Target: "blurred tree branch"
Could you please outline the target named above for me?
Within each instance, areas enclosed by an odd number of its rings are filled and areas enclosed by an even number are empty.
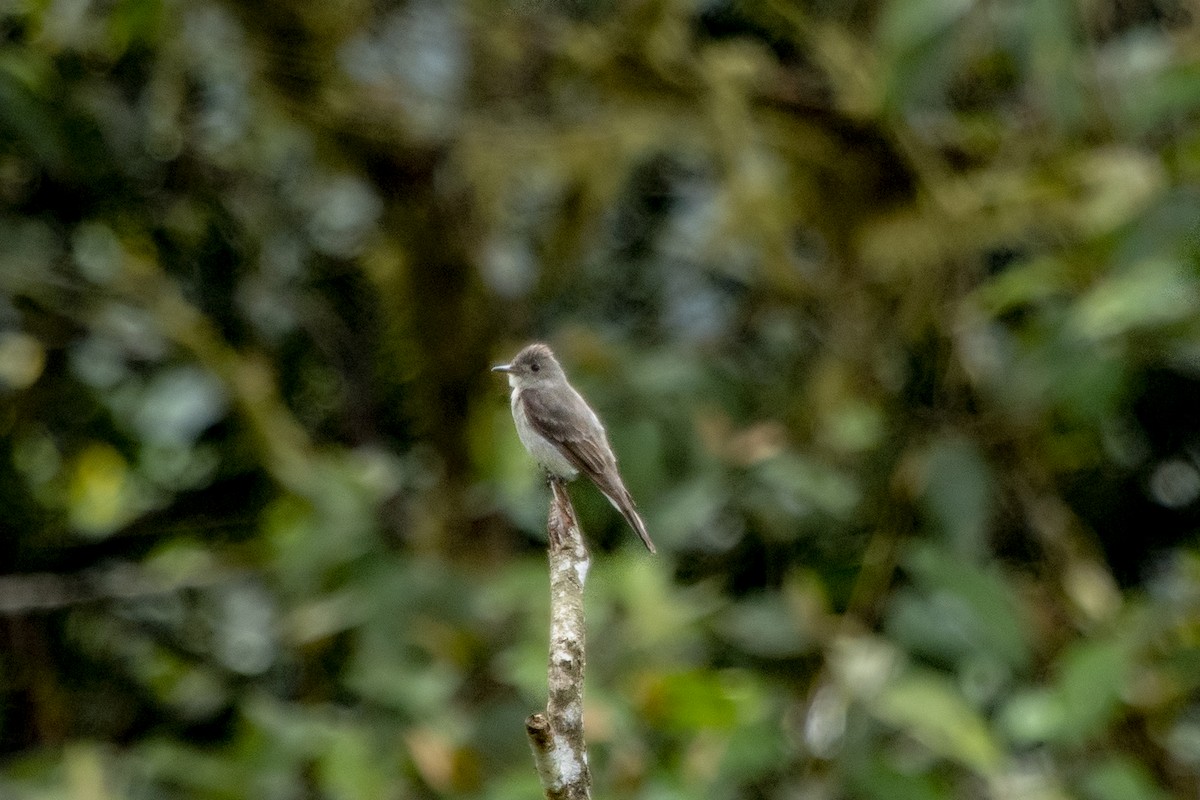
[[[229,581],[242,574],[234,570],[207,568],[169,577],[131,561],[119,561],[70,574],[46,573],[12,574],[0,575],[0,616],[20,616],[98,601],[138,599],[169,594],[188,589],[205,588]]]
[[[189,353],[223,382],[250,429],[263,455],[263,465],[280,484],[300,494],[310,495],[313,486],[312,469],[314,450],[307,434],[288,409],[279,394],[275,369],[267,357],[253,352],[241,352],[229,345],[206,316],[185,298],[176,282],[154,265],[142,263],[139,269],[130,274],[125,287],[130,297],[135,297],[152,314],[160,329],[168,338]]]
[[[533,713],[525,723],[545,796],[549,800],[577,800],[590,797],[590,778],[582,720],[585,649],[583,590],[590,563],[572,504],[564,486],[556,481],[550,481],[553,492],[548,521],[551,597],[551,623],[548,668],[548,701],[545,713]]]

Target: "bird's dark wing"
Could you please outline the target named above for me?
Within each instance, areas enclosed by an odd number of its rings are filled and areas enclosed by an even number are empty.
[[[609,471],[615,472],[615,459],[602,429],[593,422],[592,416],[584,401],[575,393],[548,392],[536,389],[523,389],[519,396],[530,424],[536,432],[556,446],[570,463],[594,481],[602,490],[606,488],[605,473]]]
[[[565,393],[550,393],[534,389],[522,389],[519,395],[527,419],[536,432],[552,443],[573,466],[588,477],[623,515],[638,534],[651,553],[656,552],[631,495],[624,485],[617,469],[616,459],[604,432],[582,398],[572,390]]]

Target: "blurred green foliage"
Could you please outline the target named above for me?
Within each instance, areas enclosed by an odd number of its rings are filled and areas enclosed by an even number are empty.
[[[414,0],[390,2],[17,0],[0,8],[0,797],[39,799],[534,798],[539,792],[521,721],[544,702],[548,598],[543,546],[547,491],[511,427],[505,386],[486,369],[535,337],[550,341],[604,419],[661,554],[650,558],[590,486],[572,490],[595,556],[588,592],[588,730],[597,798],[1010,798],[1152,800],[1200,793],[1200,49],[1200,15],[1185,0],[832,0]]]

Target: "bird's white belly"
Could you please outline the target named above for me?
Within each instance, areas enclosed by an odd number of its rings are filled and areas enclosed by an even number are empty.
[[[512,398],[512,411],[519,438],[526,449],[540,465],[554,476],[567,481],[574,480],[579,472],[562,454],[555,445],[536,432],[527,418],[523,405],[517,402],[517,396],[515,391]]]

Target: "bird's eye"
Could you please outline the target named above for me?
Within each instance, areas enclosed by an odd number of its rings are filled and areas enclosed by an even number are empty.
[[[538,362],[533,362],[530,367],[531,371],[536,372],[540,371],[540,366]]]

